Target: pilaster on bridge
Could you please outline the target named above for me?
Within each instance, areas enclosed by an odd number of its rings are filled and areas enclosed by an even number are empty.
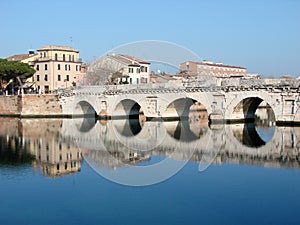
[[[98,116],[104,118],[129,118],[136,117],[141,114],[148,118],[161,118],[165,119],[176,118],[180,119],[187,117],[192,110],[205,110],[211,122],[227,122],[251,120],[255,119],[255,112],[261,102],[265,102],[273,111],[275,116],[275,120],[280,123],[300,123],[300,114],[299,110],[300,106],[299,89],[300,82],[295,79],[288,80],[278,79],[260,79],[254,80],[232,79],[211,79],[207,80],[195,80],[187,82],[178,82],[162,84],[127,85],[101,86],[91,86],[79,87],[68,94],[61,93],[61,98],[63,114],[74,116]]]

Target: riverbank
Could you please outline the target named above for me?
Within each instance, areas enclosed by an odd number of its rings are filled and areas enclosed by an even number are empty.
[[[50,94],[45,95],[22,95],[4,96],[0,96],[0,116],[19,117],[64,117],[61,103],[60,103],[58,95]]]

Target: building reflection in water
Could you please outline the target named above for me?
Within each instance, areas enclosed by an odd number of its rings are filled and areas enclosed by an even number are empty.
[[[31,162],[35,169],[38,167],[43,175],[53,178],[68,174],[75,173],[80,171],[80,163],[82,159],[81,153],[76,144],[70,137],[64,137],[61,132],[63,120],[59,119],[24,119],[20,120],[16,118],[1,118],[1,122],[0,139],[6,139],[6,141],[1,143],[1,153],[12,154],[12,152],[19,152],[19,159],[12,159],[22,161],[25,154],[26,162],[27,163]],[[4,159],[3,154],[1,154],[1,162]],[[3,145],[14,146],[12,147],[4,147]]]
[[[98,121],[93,118],[59,119],[31,119],[1,118],[0,137],[1,141],[0,156],[0,164],[18,163],[31,163],[34,168],[39,168],[42,174],[49,177],[57,177],[68,174],[79,172],[83,157],[91,164],[100,167],[114,169],[130,166],[142,166],[157,163],[157,157],[161,160],[167,158],[178,161],[187,160],[199,163],[206,163],[221,164],[225,163],[253,165],[268,167],[285,168],[299,168],[300,132],[300,127],[276,127],[270,119],[254,123],[227,125],[214,125],[208,126],[208,119],[206,110],[195,110],[190,113],[188,120],[178,121],[146,121],[142,119]],[[260,110],[270,110],[265,107]],[[261,117],[264,112],[259,112]]]

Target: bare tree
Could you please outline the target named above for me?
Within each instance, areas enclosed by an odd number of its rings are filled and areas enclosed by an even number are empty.
[[[115,59],[114,56],[106,56],[89,65],[85,79],[85,85],[97,85],[116,84],[116,83],[118,79],[119,78],[123,76],[125,67],[124,64]]]

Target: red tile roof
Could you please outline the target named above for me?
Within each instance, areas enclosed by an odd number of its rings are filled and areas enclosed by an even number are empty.
[[[210,63],[200,62],[195,62],[189,61],[189,62],[198,64],[199,65],[204,65],[208,66],[221,67],[231,68],[242,69],[246,69],[246,68],[238,66],[234,66],[221,64]],[[185,61],[184,65],[186,63]]]

